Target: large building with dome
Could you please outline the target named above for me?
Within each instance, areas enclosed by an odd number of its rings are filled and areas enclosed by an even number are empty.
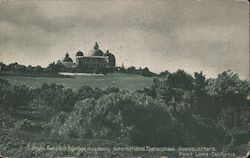
[[[101,68],[115,68],[116,66],[116,60],[114,55],[107,50],[104,54],[103,51],[99,49],[99,46],[96,41],[93,49],[89,52],[89,54],[85,56],[83,52],[82,51],[78,51],[76,54],[76,63],[74,63],[72,59],[69,55],[68,52],[62,60],[61,63],[62,64],[66,67],[69,68],[76,67],[92,69]]]

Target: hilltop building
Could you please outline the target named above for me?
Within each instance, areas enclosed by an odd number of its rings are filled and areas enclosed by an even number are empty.
[[[69,68],[75,67],[91,69],[102,68],[111,68],[111,69],[116,67],[116,60],[114,55],[107,50],[106,53],[103,53],[103,51],[99,49],[99,46],[96,41],[93,49],[90,51],[88,55],[84,56],[84,54],[83,52],[79,50],[76,54],[76,63],[73,62],[72,58],[70,58],[68,53],[66,54],[61,63],[66,67]]]

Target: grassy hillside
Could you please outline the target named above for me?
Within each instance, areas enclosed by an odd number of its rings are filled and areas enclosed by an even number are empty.
[[[140,75],[126,74],[116,73],[112,73],[114,74],[109,74],[105,76],[76,76],[73,78],[64,78],[42,77],[32,77],[10,76],[0,76],[0,78],[9,80],[10,83],[20,85],[26,85],[30,87],[37,87],[41,86],[42,83],[48,83],[46,84],[55,83],[62,84],[67,88],[78,89],[78,88],[83,86],[88,85],[92,87],[104,88],[111,87],[119,87],[120,89],[131,90],[135,90],[142,89],[142,88],[150,86],[152,82],[152,78],[148,77],[144,77]]]

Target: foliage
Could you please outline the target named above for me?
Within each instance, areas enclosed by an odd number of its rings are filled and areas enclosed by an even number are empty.
[[[123,67],[118,70],[118,72],[125,73],[133,74],[137,74],[148,77],[157,76],[157,74],[152,72],[146,67],[142,69],[142,68],[137,69],[133,66],[129,67],[127,69]]]
[[[48,67],[44,68],[39,65],[35,66],[30,66],[32,65],[27,66],[16,63],[12,63],[8,65],[4,65],[6,64],[0,62],[0,70],[3,72],[7,72],[11,74],[19,75],[24,76],[58,76],[58,77],[60,76],[55,74],[58,74],[60,72],[69,72],[76,73],[74,72],[83,73],[92,73],[99,74],[101,73],[105,75],[108,73],[112,73],[117,69],[115,68],[96,68],[96,69],[84,67],[75,67],[69,68],[65,67],[62,63],[58,62],[58,63],[53,62],[48,65]]]
[[[35,90],[34,91],[35,98],[33,99],[40,100],[44,105],[49,106],[50,106],[58,110],[66,111],[70,111],[74,105],[76,101],[76,95],[73,91],[72,89],[64,89],[63,85],[51,84],[52,85],[44,84],[41,86],[42,87]]]
[[[59,127],[58,134],[63,137],[80,138],[78,137],[92,138],[117,139],[137,145],[167,145],[176,144],[178,132],[172,132],[177,128],[167,111],[166,112],[162,106],[156,104],[155,100],[148,96],[136,93],[133,94],[120,92],[116,94],[111,93],[97,100],[91,99],[87,99],[77,103],[72,112],[64,123]]]
[[[174,73],[166,73],[165,77],[157,78],[154,79],[151,88],[146,88],[140,92],[159,100],[159,102],[163,104],[165,108],[169,110],[173,117],[178,120],[182,127],[180,130],[184,131],[184,135],[187,145],[195,145],[199,144],[203,145],[222,144],[228,144],[233,145],[245,142],[247,138],[248,112],[248,104],[247,97],[249,86],[246,81],[242,81],[237,74],[235,74],[230,71],[226,71],[218,75],[218,77],[213,79],[206,79],[202,72],[198,73],[195,73],[193,77],[181,70],[179,70]]]
[[[12,113],[16,111],[19,108],[23,106],[26,106],[27,104],[31,99],[31,93],[32,93],[29,89],[29,88],[23,85],[22,86],[14,85],[10,85],[10,83],[6,80],[0,79],[0,95],[1,93],[0,100],[0,107],[1,111],[4,111],[8,113]]]
[[[15,125],[13,129],[14,130],[21,130],[34,133],[34,132],[38,132],[41,131],[42,127],[35,123],[30,120],[26,119],[22,119],[24,120],[21,120],[15,123]]]
[[[76,91],[57,84],[44,84],[38,88],[29,88],[25,86],[12,85],[6,80],[0,80],[0,106],[3,116],[12,115],[17,122],[13,125],[14,129],[28,131],[26,129],[39,127],[43,132],[52,137],[60,137],[72,139],[77,139],[88,138],[111,139],[135,145],[166,146],[168,145],[195,146],[227,145],[230,148],[236,145],[244,144],[248,138],[248,109],[249,103],[246,98],[248,93],[249,87],[248,83],[240,79],[238,75],[228,71],[219,74],[217,78],[207,79],[202,72],[197,72],[192,76],[181,69],[173,73],[165,72],[159,77],[154,78],[151,86],[135,92],[124,91],[114,87],[104,89],[94,88],[87,86],[83,86]],[[129,71],[134,72],[136,68],[130,68]],[[47,126],[39,126],[47,123]],[[47,118],[42,118],[45,114]],[[33,114],[38,117],[32,117]],[[26,111],[25,116],[23,111]]]

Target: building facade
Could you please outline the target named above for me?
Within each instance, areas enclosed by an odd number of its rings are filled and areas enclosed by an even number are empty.
[[[103,51],[99,49],[99,46],[96,42],[93,49],[91,50],[87,56],[84,56],[84,54],[82,51],[78,51],[76,54],[76,63],[73,63],[73,60],[69,57],[68,53],[66,54],[61,63],[66,67],[69,68],[75,67],[91,69],[102,68],[115,68],[116,66],[116,60],[114,55],[107,50],[106,54],[105,52],[104,54]]]

